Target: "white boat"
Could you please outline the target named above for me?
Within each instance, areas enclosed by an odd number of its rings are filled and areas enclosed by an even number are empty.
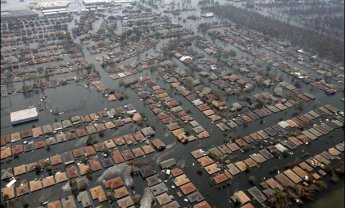
[[[17,180],[13,177],[12,176],[12,180],[6,185],[6,187],[10,187],[15,184]]]

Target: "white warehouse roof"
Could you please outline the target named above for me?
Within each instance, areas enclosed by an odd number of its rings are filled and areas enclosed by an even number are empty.
[[[12,124],[16,124],[29,121],[38,119],[38,113],[36,108],[34,107],[32,108],[30,108],[18,111],[12,112],[10,114],[10,119]]]

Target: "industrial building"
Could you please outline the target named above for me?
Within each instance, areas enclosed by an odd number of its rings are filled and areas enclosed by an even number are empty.
[[[13,125],[30,121],[37,120],[38,120],[38,112],[36,108],[37,107],[34,107],[30,108],[18,111],[12,112],[11,111],[10,116],[11,124]]]

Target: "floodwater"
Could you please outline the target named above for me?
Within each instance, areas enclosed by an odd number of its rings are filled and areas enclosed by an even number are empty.
[[[270,175],[269,171],[273,166],[283,170],[286,163],[302,155],[302,150],[308,151],[312,155],[331,147],[343,140],[344,128],[339,129],[326,136],[320,138],[309,145],[298,149],[289,158],[275,159],[261,165],[260,170],[253,173],[244,173],[230,181],[229,186],[214,186],[210,184],[210,178],[206,173],[199,175],[196,171],[200,164],[191,156],[190,152],[200,148],[207,149],[224,143],[223,133],[185,98],[177,93],[168,93],[171,97],[181,103],[183,108],[192,110],[190,114],[211,134],[209,138],[201,141],[197,141],[184,145],[176,141],[173,135],[169,133],[167,129],[148,107],[143,104],[135,92],[128,88],[120,87],[121,78],[113,81],[84,46],[83,52],[87,60],[94,64],[101,77],[101,81],[110,89],[118,89],[126,94],[129,98],[122,101],[108,102],[106,98],[93,87],[85,88],[83,82],[70,84],[45,90],[44,94],[48,95],[47,100],[49,108],[39,114],[39,120],[34,122],[13,127],[9,123],[9,112],[23,109],[40,102],[40,92],[25,96],[20,93],[1,98],[1,135],[30,128],[34,125],[39,126],[52,123],[56,120],[63,120],[75,115],[82,115],[100,111],[129,104],[133,104],[137,111],[145,115],[147,119],[143,125],[155,126],[156,137],[160,138],[168,147],[163,152],[151,154],[138,160],[147,161],[155,165],[166,159],[175,158],[184,169],[187,176],[210,204],[219,207],[235,207],[228,200],[230,195],[239,190],[244,190],[251,187],[248,181],[248,176],[255,174],[259,181]],[[21,154],[18,159],[12,160],[10,164],[1,164],[3,168],[12,167],[37,160],[85,146],[86,138],[71,140],[68,144],[62,143],[53,145],[48,153],[45,148]],[[97,184],[98,178],[107,179],[118,174],[125,173],[128,184],[135,184],[134,192],[144,196],[142,202],[149,205],[152,196],[147,191],[145,182],[138,175],[130,176],[126,170],[126,164],[109,169],[103,173],[99,171],[94,174],[94,178],[89,185],[89,189]],[[303,107],[303,114],[325,104],[331,104],[342,109],[344,104],[339,100],[344,94],[338,93],[333,96],[328,96],[323,92],[302,83],[302,90],[311,93],[318,98]],[[289,109],[284,112],[277,113],[264,119],[266,123],[262,124],[256,120],[247,127],[242,126],[232,131],[229,136],[245,135],[276,124],[281,119],[287,119],[292,117],[293,109]],[[33,202],[35,206],[44,201],[57,199],[72,194],[63,184],[44,189],[44,195],[39,193],[30,193],[26,198],[36,198],[38,202]],[[198,23],[207,21],[211,22],[217,20],[216,18],[183,21],[188,15],[200,14],[200,10],[181,13],[182,19],[171,15],[172,22],[180,24],[197,32],[196,27]],[[105,132],[105,136],[97,139],[107,140],[114,137],[134,132],[137,126],[128,125],[115,130]],[[155,72],[145,71],[133,76],[137,78],[146,75],[150,77],[167,92],[171,87]],[[328,193],[335,197],[333,201],[341,199],[339,193],[344,193],[344,187],[333,189],[331,185]],[[315,201],[315,206],[324,207],[326,201],[333,202],[326,194],[321,201]],[[247,153],[234,153],[239,159],[243,159],[253,152],[258,151],[259,147],[254,147],[254,150]],[[49,112],[49,109],[57,109],[65,114],[56,116]],[[34,173],[29,173],[24,177],[29,181],[37,177]],[[182,197],[178,199],[182,207],[187,206]],[[292,79],[283,73],[284,80],[288,82]],[[195,8],[198,1],[192,1],[191,7]],[[162,179],[166,176],[156,167]],[[152,49],[145,52],[151,54],[157,53]],[[52,170],[62,168],[57,166]],[[18,9],[15,5],[13,8]]]
[[[7,0],[7,3],[1,3],[1,11],[16,10],[21,10],[30,9],[30,3],[33,3],[42,2],[44,1],[30,0],[24,0],[23,2],[20,0]],[[84,9],[85,7],[82,2],[82,0],[69,0],[67,1],[71,3],[70,4],[67,10],[70,11],[77,9],[78,10]],[[130,2],[134,0],[132,0],[127,0],[124,2]],[[112,2],[117,2],[117,0],[112,0]],[[45,0],[44,2],[46,2]]]
[[[344,181],[342,180],[338,182],[338,183],[334,188],[334,190],[332,190],[326,193],[322,194],[319,195],[322,195],[315,200],[315,201],[309,203],[304,207],[309,208],[322,208],[327,207],[338,208],[342,208],[345,206],[344,197],[345,193],[344,192]]]
[[[312,20],[319,18],[329,18],[329,12],[320,12],[315,14],[310,14],[307,8],[304,14],[302,9],[303,7],[303,3],[295,5],[291,5],[277,4],[273,3],[274,6],[267,2],[262,2],[255,4],[255,8],[250,9],[246,7],[246,1],[229,1],[229,5],[230,4],[238,8],[247,9],[260,14],[277,20],[281,22],[284,22],[297,27],[303,28],[307,28],[312,31],[320,33],[339,40],[344,40],[344,27],[336,27],[324,24],[311,24]],[[325,3],[322,7],[327,8],[336,8],[340,10],[338,12],[334,11],[333,15],[342,18],[344,17],[344,5],[337,2],[322,2]],[[299,14],[289,14],[290,8],[296,7],[297,10],[301,9]],[[304,6],[309,9],[310,5],[305,5]]]

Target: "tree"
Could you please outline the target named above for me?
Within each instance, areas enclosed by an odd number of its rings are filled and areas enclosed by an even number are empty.
[[[36,175],[40,175],[42,173],[42,169],[40,165],[38,164],[36,164],[34,168],[34,169],[36,173]]]
[[[133,197],[133,200],[134,204],[138,206],[139,205],[140,205],[141,196],[139,194],[135,194]]]
[[[81,155],[80,157],[80,161],[84,163],[85,164],[87,164],[87,157],[85,155]]]
[[[87,146],[92,146],[94,143],[94,139],[92,135],[89,135],[87,140],[86,143]]]
[[[51,167],[51,163],[48,161],[44,161],[43,164],[43,168],[47,169],[47,168]]]
[[[72,192],[75,196],[79,194],[80,191],[85,191],[87,189],[87,185],[85,181],[86,180],[75,181],[77,180],[71,180],[70,183],[71,190]]]
[[[200,169],[199,168],[196,172],[197,174],[201,176],[203,173],[204,172]]]
[[[107,198],[109,203],[112,204],[116,201],[114,194],[115,193],[111,190],[107,190],[106,193]]]
[[[25,93],[27,92],[27,86],[24,84],[22,87],[22,92]]]
[[[294,85],[296,88],[300,89],[301,87],[301,85],[299,81],[296,81]]]
[[[303,100],[299,100],[298,103],[298,110],[301,110],[299,111],[303,110],[304,104],[305,102]]]
[[[104,131],[103,130],[99,132],[98,133],[98,134],[100,137],[104,137]]]
[[[282,208],[288,208],[289,206],[287,200],[287,194],[285,192],[278,189],[277,190],[276,188],[275,193],[268,201],[268,205],[271,207]]]
[[[249,179],[248,179],[251,184],[255,185],[257,181],[257,180],[256,176],[249,176]]]
[[[251,144],[246,144],[243,148],[244,153],[245,152],[247,152],[252,148]]]
[[[246,164],[246,167],[245,172],[249,173],[251,171],[251,167],[250,166]]]
[[[338,176],[342,176],[343,178],[345,171],[344,170],[344,166],[339,166],[341,167],[337,167],[335,170],[335,172]]]
[[[26,208],[30,206],[30,205],[27,199],[25,198],[21,198],[21,203],[24,208]]]
[[[6,201],[9,197],[9,195],[8,194],[4,194],[3,196],[3,200]]]
[[[231,49],[230,48],[229,55],[231,57],[235,57],[237,55],[235,50]]]
[[[86,172],[87,175],[86,175],[89,180],[92,180],[93,178],[93,172],[91,168],[88,168]]]

